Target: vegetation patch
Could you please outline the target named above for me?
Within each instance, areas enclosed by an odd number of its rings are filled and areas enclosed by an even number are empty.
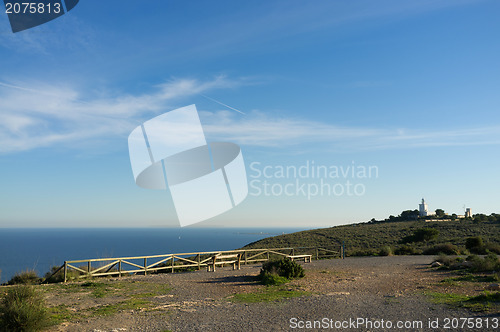
[[[102,298],[115,291],[117,290],[114,288],[112,288],[110,284],[88,281],[82,284],[81,283],[81,287],[92,290],[91,291],[93,296],[97,298]]]
[[[441,282],[496,282],[500,281],[500,276],[498,273],[490,275],[476,275],[468,273],[466,274],[461,276],[448,278],[445,279]]]
[[[496,254],[491,253],[486,256],[482,258],[478,256],[474,255],[467,257],[467,262],[470,262],[470,269],[474,272],[481,272],[500,271],[500,260]]]
[[[470,237],[466,239],[466,243],[465,244],[466,248],[470,251],[470,253],[481,255],[486,255],[490,253],[500,254],[500,245],[497,243],[484,243],[484,241],[481,236],[476,236],[474,237]]]
[[[301,265],[293,261],[288,258],[278,260],[270,261],[263,263],[263,265],[259,275],[259,278],[263,284],[268,285],[279,285],[287,282],[292,279],[296,279],[301,278],[305,276],[304,270]]]
[[[465,295],[453,293],[452,293],[430,292],[425,294],[429,296],[430,296],[433,303],[440,304],[456,305],[457,306],[461,303],[463,303],[468,300],[469,300],[469,297]]]
[[[6,283],[9,285],[17,285],[21,284],[30,285],[38,284],[41,280],[41,279],[34,270],[26,270],[15,275]]]
[[[275,274],[269,273],[264,273],[260,276],[261,282],[262,284],[267,285],[280,285],[289,282],[289,279],[286,278]]]
[[[75,301],[76,297],[67,297],[74,299],[68,303],[53,306],[48,309],[51,325],[56,325],[66,321],[77,321],[96,316],[107,316],[115,314],[125,310],[137,310],[141,309],[148,310],[153,306],[153,297],[168,294],[171,289],[168,285],[145,281],[130,280],[116,281],[106,281],[100,282],[93,280],[81,283],[54,284],[43,286],[43,291],[50,294],[59,294],[63,296],[66,294],[80,293]],[[71,307],[79,307],[79,304],[86,301],[92,306],[77,310]]]
[[[498,310],[500,307],[500,292],[491,293],[489,292],[485,292],[480,295],[472,297],[462,294],[450,293],[431,292],[425,294],[430,296],[433,303],[450,305],[450,306],[466,308],[473,311],[485,312],[489,311],[493,309]]]
[[[339,251],[341,244],[345,242],[346,256],[370,256],[379,254],[381,247],[388,246],[394,249],[394,253],[398,255],[415,254],[420,254],[425,250],[440,244],[450,243],[456,246],[462,254],[466,252],[466,239],[472,237],[481,237],[484,249],[490,252],[500,252],[500,215],[494,214],[495,218],[483,218],[479,214],[473,219],[460,219],[450,220],[445,219],[437,220],[416,220],[414,215],[403,211],[400,217],[394,217],[381,221],[373,220],[368,222],[304,231],[267,238],[254,242],[244,247],[243,249],[297,247],[319,247]]]
[[[231,299],[231,301],[236,302],[250,303],[269,302],[273,302],[295,297],[299,297],[309,295],[309,293],[300,291],[286,289],[279,287],[266,287],[262,292],[248,293],[235,294]]]
[[[401,243],[403,243],[426,242],[434,239],[438,237],[439,232],[440,231],[434,228],[421,228],[414,231],[413,234],[405,237],[401,240]]]
[[[76,312],[72,311],[65,305],[61,305],[57,306],[48,308],[48,313],[50,318],[51,324],[52,325],[57,325],[67,321],[72,321],[78,318],[78,314]]]
[[[95,307],[88,309],[92,316],[107,316],[115,314],[118,312],[126,310],[136,310],[149,307],[151,306],[151,303],[148,301],[140,299],[129,299],[115,304],[111,304]]]
[[[379,254],[379,256],[391,256],[393,255],[393,251],[391,247],[389,246],[384,246],[380,249]]]
[[[450,243],[445,243],[443,244],[438,244],[428,248],[423,251],[424,256],[425,255],[437,255],[441,254],[448,255],[456,255],[460,254],[460,250],[457,246]]]
[[[50,323],[43,296],[32,286],[24,285],[20,285],[8,290],[0,305],[0,331],[10,332],[15,331],[38,331],[47,327]]]
[[[465,260],[460,257],[453,258],[442,255],[435,260],[443,264],[442,269],[455,270],[463,270],[471,272],[493,272],[500,271],[500,260],[496,254],[491,253],[484,257],[481,257],[476,255],[472,255],[468,256]]]
[[[399,247],[394,251],[394,254],[399,255],[417,255],[422,254],[422,251],[417,249],[410,245],[403,245]]]
[[[64,282],[64,270],[59,268],[61,267],[59,266],[53,266],[44,276],[44,283],[59,283]],[[67,272],[66,276],[67,280],[77,280],[82,276],[80,272],[72,269],[68,269]],[[83,269],[87,267],[79,267]]]

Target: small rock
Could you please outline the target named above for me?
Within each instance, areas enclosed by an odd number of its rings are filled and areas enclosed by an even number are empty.
[[[437,261],[436,261],[432,263],[431,266],[432,267],[438,267],[442,266],[442,263],[441,263]]]
[[[499,291],[500,289],[500,285],[498,283],[494,283],[489,285],[484,289],[488,290],[493,291]]]
[[[349,292],[330,292],[332,293],[328,293],[325,295],[330,296],[346,295],[350,295],[350,293]]]

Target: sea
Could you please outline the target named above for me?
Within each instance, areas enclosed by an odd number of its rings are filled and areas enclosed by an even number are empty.
[[[105,229],[101,228],[91,229],[61,229],[47,228],[43,229],[25,228],[21,229],[5,228],[0,228],[0,284],[9,281],[16,273],[34,269],[41,277],[53,266],[60,266],[67,260],[139,256],[206,251],[231,250],[240,248],[252,242],[268,237],[305,230],[305,228],[151,228]]]

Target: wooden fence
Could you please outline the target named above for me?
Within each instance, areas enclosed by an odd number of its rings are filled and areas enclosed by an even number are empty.
[[[74,279],[104,276],[115,276],[120,277],[124,275],[156,273],[161,271],[174,273],[176,270],[197,269],[204,267],[208,267],[215,259],[218,255],[239,255],[241,264],[249,264],[267,261],[273,258],[297,256],[298,255],[310,255],[314,259],[339,257],[344,259],[344,248],[341,246],[336,248],[312,247],[282,248],[268,249],[254,249],[185,253],[132,257],[112,258],[90,259],[66,261],[48,277],[46,278],[44,282],[62,271],[64,282]]]

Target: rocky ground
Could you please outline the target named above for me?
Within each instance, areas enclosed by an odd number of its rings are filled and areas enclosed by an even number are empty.
[[[360,331],[483,331],[500,329],[485,328],[486,320],[490,323],[499,317],[498,307],[485,312],[475,312],[468,309],[433,303],[430,293],[434,292],[473,295],[480,294],[488,284],[483,283],[441,282],[454,275],[428,267],[435,257],[427,256],[392,256],[322,260],[304,264],[306,277],[278,287],[268,287],[259,285],[255,278],[260,269],[260,265],[242,266],[241,270],[235,271],[229,268],[219,269],[215,272],[200,271],[196,272],[127,277],[119,279],[97,279],[90,282],[61,285],[42,285],[52,313],[59,323],[51,331],[282,331],[299,330],[301,326],[313,328],[316,320],[316,328],[306,329],[311,331],[344,326],[341,330]],[[447,319],[475,318],[474,328],[446,329]],[[437,319],[438,328],[429,328],[430,321],[435,324]],[[396,324],[403,324],[406,328],[398,329]],[[479,320],[483,323],[479,329]]]

